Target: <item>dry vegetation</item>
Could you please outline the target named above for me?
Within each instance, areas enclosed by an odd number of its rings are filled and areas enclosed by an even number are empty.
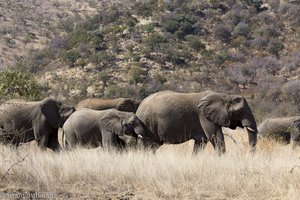
[[[300,85],[300,42],[299,38],[300,6],[296,1],[269,0],[259,1],[215,1],[209,0],[201,1],[183,0],[172,1],[108,0],[52,0],[44,1],[28,0],[24,1],[0,0],[0,69],[8,67],[14,71],[0,71],[0,101],[12,98],[39,99],[48,95],[73,103],[80,99],[88,97],[133,97],[141,99],[154,92],[166,89],[188,92],[198,92],[207,88],[219,91],[246,95],[258,123],[268,116],[295,115],[299,113]],[[131,151],[122,154],[105,152],[100,149],[77,149],[73,151],[56,154],[50,151],[41,152],[34,143],[22,145],[17,151],[7,146],[0,145],[0,199],[6,199],[4,194],[29,194],[51,192],[50,198],[59,199],[195,199],[298,199],[300,192],[300,170],[299,149],[292,150],[291,145],[284,146],[270,141],[259,141],[257,152],[254,156],[248,154],[247,135],[241,130],[231,134],[237,142],[226,136],[227,153],[220,157],[214,153],[210,144],[202,154],[192,156],[192,141],[181,145],[164,145],[155,155],[149,152]],[[257,10],[255,2],[267,3],[268,10]]]
[[[233,136],[237,143],[226,136],[227,153],[220,157],[215,154],[210,145],[204,152],[195,156],[191,154],[192,142],[179,145],[166,145],[161,147],[156,154],[138,151],[130,151],[122,154],[105,152],[100,149],[77,149],[73,151],[57,154],[50,152],[42,152],[36,148],[35,144],[23,145],[18,152],[6,146],[1,146],[1,166],[0,177],[5,176],[0,184],[1,192],[7,193],[24,193],[28,194],[38,192],[42,193],[49,192],[56,198],[61,199],[69,198],[76,199],[86,198],[101,199],[298,199],[300,192],[300,176],[299,149],[293,150],[290,145],[284,146],[268,141],[259,141],[257,152],[254,156],[249,155],[247,151],[246,133],[242,130],[228,133]],[[13,166],[7,174],[9,167],[21,160],[21,162]]]

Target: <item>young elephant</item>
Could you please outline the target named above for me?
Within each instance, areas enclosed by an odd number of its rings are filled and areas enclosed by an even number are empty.
[[[269,118],[264,121],[259,125],[258,130],[258,134],[262,137],[267,137],[283,143],[288,144],[292,141],[293,143],[293,148],[300,145],[300,116],[293,116],[295,117],[275,118]]]
[[[79,145],[89,147],[94,147],[102,146],[107,149],[113,147],[113,148],[122,149],[128,144],[132,143],[136,144],[138,136],[136,132],[143,133],[143,128],[140,121],[134,113],[119,111],[115,109],[111,109],[100,111],[89,109],[82,109],[72,114],[70,118],[66,122],[63,127],[63,137],[62,135],[63,146],[67,149]]]
[[[82,100],[78,103],[76,109],[78,110],[84,108],[89,108],[95,110],[103,110],[107,109],[114,108],[120,111],[133,112],[135,113],[140,103],[139,101],[128,98],[107,99],[90,98]]]
[[[60,102],[52,98],[46,98],[41,101],[31,102],[27,102],[23,100],[13,100],[3,103],[0,107],[0,142],[11,143],[17,146],[21,143],[30,142],[28,141],[37,140],[38,146],[42,149],[49,148],[53,150],[53,151],[57,151],[61,148],[58,141],[58,131],[59,127],[62,127],[64,123],[71,114],[75,111],[74,107],[64,105]]]

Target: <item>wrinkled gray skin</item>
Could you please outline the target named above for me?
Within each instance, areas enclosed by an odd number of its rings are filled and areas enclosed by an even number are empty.
[[[274,118],[269,118],[264,121],[260,124],[258,128],[258,132],[259,136],[264,137],[270,138],[283,143],[288,144],[291,142],[293,143],[293,148],[300,145],[300,116],[293,116],[295,117]]]
[[[143,132],[140,120],[136,116],[133,112],[127,112],[119,111],[115,109],[109,109],[101,111],[98,111],[90,109],[82,109],[73,113],[63,126],[63,138],[62,140],[65,148],[69,149],[77,145],[94,148],[102,145],[105,149],[109,149],[113,148],[119,150],[130,144],[132,145],[136,145],[138,135],[134,132]]]
[[[54,151],[58,151],[61,149],[60,145],[58,141],[58,131],[59,127],[62,127],[64,123],[71,114],[75,111],[74,107],[64,105],[60,102],[52,98],[46,98],[41,101],[31,102],[27,102],[23,100],[13,100],[3,103],[0,107],[0,142],[13,144],[17,146],[21,143],[24,143],[36,140],[39,147],[42,149],[50,148]]]
[[[107,109],[114,108],[120,111],[133,112],[135,113],[140,103],[139,101],[133,99],[127,98],[108,99],[88,98],[79,102],[76,107],[77,110],[84,108],[89,108],[95,110],[103,110]]]
[[[257,128],[256,123],[250,108],[245,98],[241,96],[233,95],[229,95],[221,93],[217,93],[210,91],[206,91],[198,93],[179,93],[171,91],[163,91],[151,95],[142,101],[136,113],[138,117],[144,124],[147,129],[143,136],[148,138],[157,144],[168,143],[175,144],[182,143],[191,139],[195,139],[194,152],[195,153],[204,148],[208,141],[210,141],[214,147],[220,154],[225,152],[224,136],[221,127],[228,127],[234,130],[236,127],[247,128],[251,151],[255,151],[255,148],[257,140]]]

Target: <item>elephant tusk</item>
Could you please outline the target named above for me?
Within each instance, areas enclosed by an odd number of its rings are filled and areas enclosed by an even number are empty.
[[[253,132],[255,132],[255,130],[249,127],[246,127],[247,130]]]
[[[139,138],[143,139],[143,136],[142,135],[138,135],[138,139]]]

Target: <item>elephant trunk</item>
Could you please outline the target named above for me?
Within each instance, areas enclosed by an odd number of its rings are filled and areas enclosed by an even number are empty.
[[[242,120],[242,126],[247,128],[249,143],[250,148],[250,152],[254,152],[256,147],[257,139],[257,126],[254,118],[252,114],[250,116],[250,119],[248,115],[248,118]]]
[[[145,147],[149,147],[155,149],[157,149],[162,143],[157,136],[156,136],[144,125],[142,121],[139,120],[138,126],[135,126],[134,129],[135,133],[137,134],[139,138],[138,139],[140,143],[141,144]]]

